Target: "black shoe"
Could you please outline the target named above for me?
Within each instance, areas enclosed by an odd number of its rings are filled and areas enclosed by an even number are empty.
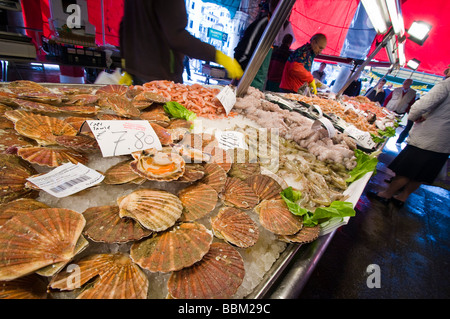
[[[392,197],[391,200],[394,205],[400,208],[400,207],[404,207],[402,206],[406,203],[396,198]]]
[[[370,190],[367,192],[367,196],[370,197],[371,197],[377,200],[385,205],[387,205],[389,203],[390,199],[379,196],[377,192]]]

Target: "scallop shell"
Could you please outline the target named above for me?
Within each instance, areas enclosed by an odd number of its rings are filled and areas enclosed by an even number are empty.
[[[8,89],[12,92],[16,94],[22,93],[25,92],[29,93],[33,92],[50,93],[51,93],[50,89],[47,88],[33,81],[25,80],[15,80],[17,81],[13,81],[8,84]]]
[[[92,240],[96,242],[113,243],[125,243],[131,241],[138,240],[151,235],[151,231],[141,227],[139,223],[132,219],[128,218],[119,218],[119,207],[111,205],[112,206],[105,206],[91,207],[82,212],[86,220],[86,225],[84,229],[84,234]]]
[[[25,160],[33,164],[37,164],[42,166],[53,167],[57,167],[65,163],[71,163],[76,164],[78,163],[87,164],[88,158],[82,154],[75,151],[62,148],[38,147],[29,147],[25,148],[20,148],[18,151],[18,155]]]
[[[185,160],[179,155],[172,152],[157,151],[156,149],[152,149],[145,152],[141,152],[137,156],[136,153],[132,156],[136,159],[130,163],[131,169],[142,177],[143,177],[149,180],[164,181],[169,181],[176,180],[184,174],[185,168]]]
[[[0,119],[0,129],[1,131],[6,130],[13,130],[14,128],[14,123],[5,117],[3,116],[1,116]]]
[[[18,107],[15,101],[18,95],[13,93],[0,91],[0,103],[2,103],[8,106]]]
[[[161,126],[155,123],[151,122],[150,123],[150,124],[152,128],[158,137],[162,145],[168,145],[174,142],[173,141],[171,134],[168,130]]]
[[[130,251],[130,255],[133,260],[142,267],[152,272],[167,272],[179,270],[192,265],[202,259],[209,249],[213,239],[213,235],[203,224],[195,223],[183,223],[155,236],[133,244]]]
[[[263,200],[256,208],[255,206],[255,210],[259,215],[259,220],[261,225],[268,230],[273,233],[280,235],[292,235],[298,232],[302,228],[303,224],[301,218],[292,214],[289,210],[286,204],[283,199],[279,200]]]
[[[280,194],[283,189],[278,183],[278,182],[271,177],[266,175],[258,174],[247,178],[245,181],[259,197],[260,201],[266,199],[282,199]]]
[[[48,104],[55,105],[60,105],[63,101],[67,101],[68,99],[65,95],[57,93],[47,92],[26,92],[24,93],[17,93],[17,98],[35,102]]]
[[[111,84],[110,85],[106,85],[98,89],[97,90],[95,94],[98,95],[118,95],[120,96],[126,94],[128,90],[128,87],[123,85]]]
[[[201,179],[205,176],[205,170],[203,166],[204,165],[193,163],[186,163],[185,166],[185,171],[183,175],[176,181],[181,182],[193,182],[197,181]]]
[[[48,205],[31,198],[20,198],[7,203],[5,203],[0,205],[0,227],[7,221],[16,215],[25,212],[27,212],[42,208],[48,208]]]
[[[36,271],[36,274],[46,277],[51,277],[55,275],[55,274],[59,272],[67,265],[68,261],[64,261],[62,262],[58,262],[47,266],[40,269]],[[74,251],[72,255],[74,256],[77,255],[87,248],[89,244],[89,242],[81,235],[76,243]]]
[[[31,198],[38,196],[38,192],[25,188],[26,178],[38,173],[31,165],[31,164],[23,160],[19,156],[8,154],[0,154],[0,192],[2,195],[0,198],[0,204],[8,202],[22,197]]]
[[[256,156],[252,158],[252,153],[247,150],[241,149],[234,149],[229,151],[230,154],[232,152],[233,162],[229,171],[228,170],[228,175],[234,177],[244,180],[251,176],[256,175],[261,173],[261,168],[260,163],[256,161]]]
[[[184,207],[183,220],[188,221],[193,221],[201,218],[205,216],[213,210],[214,210],[218,200],[218,194],[212,187],[202,183],[197,183],[189,186],[180,191],[178,196]]]
[[[187,133],[179,143],[180,144],[199,150],[200,150],[206,153],[210,154],[215,147],[218,147],[218,142],[214,135],[209,134],[205,133],[197,134],[199,133],[189,133],[188,135]]]
[[[16,132],[14,129],[8,129],[6,130],[0,130],[0,152],[2,152],[12,147],[24,147],[35,146],[36,142],[25,137]]]
[[[254,193],[250,186],[243,181],[237,178],[233,177],[228,177],[225,186],[223,193],[221,193],[221,198],[226,205],[230,205],[234,206],[238,208],[249,209],[253,208],[258,204],[259,200],[258,196]]]
[[[313,227],[303,227],[300,231],[293,235],[289,235],[279,236],[279,239],[286,242],[291,243],[297,243],[302,244],[309,243],[315,240],[319,237],[320,231],[320,225],[317,225]]]
[[[234,295],[242,283],[245,275],[244,261],[238,251],[230,245],[222,243],[212,243],[209,251],[203,258],[203,259],[192,266],[172,273],[168,281],[168,291],[173,298],[182,299],[228,299]]]
[[[35,114],[32,112],[21,110],[7,110],[9,111],[5,111],[4,116],[14,123],[21,119],[25,117],[32,116]]]
[[[106,102],[109,107],[118,115],[123,116],[128,118],[135,117],[139,117],[140,115],[140,111],[133,105],[131,101],[126,98],[125,96],[112,95],[106,97]]]
[[[15,101],[18,106],[24,109],[35,112],[40,113],[49,113],[58,114],[62,113],[61,109],[59,107],[52,105],[49,104],[32,101],[31,101],[16,99]]]
[[[86,135],[82,135],[72,136],[64,135],[62,136],[55,136],[55,140],[58,145],[77,151],[84,152],[96,151],[100,150],[99,144],[95,138]]]
[[[258,226],[250,217],[247,213],[239,209],[232,207],[223,207],[215,217],[211,219],[211,225],[215,236],[226,241],[231,244],[238,247],[245,248],[253,246],[257,241],[259,237],[259,230]]]
[[[136,173],[132,170],[130,164],[134,160],[125,160],[114,165],[106,170],[104,174],[105,177],[103,181],[105,184],[116,185],[122,184],[129,183],[141,184],[147,180]]]
[[[171,119],[169,125],[166,127],[169,129],[174,129],[179,128],[190,129],[193,123],[190,121],[183,119],[178,119],[174,118],[176,119]]]
[[[154,231],[162,231],[174,225],[181,215],[183,210],[182,204],[178,197],[168,192],[155,189],[138,189],[127,195],[123,196],[118,199],[118,205],[120,209],[119,213],[120,217],[129,217],[134,219],[147,229]]]
[[[58,144],[54,141],[56,136],[66,135],[70,135],[74,136],[77,135],[77,131],[69,124],[57,118],[39,115],[37,113],[29,116],[18,120],[15,124],[15,128],[18,133],[25,136],[36,140],[39,144],[44,145],[53,145]]]
[[[0,299],[47,299],[47,283],[39,276],[35,274],[31,274],[33,275],[26,276],[9,281],[4,281],[0,282]]]
[[[164,127],[168,126],[170,122],[170,119],[168,115],[162,106],[157,106],[159,107],[151,108],[153,109],[141,113],[140,115],[140,119],[149,121],[154,122]]]
[[[49,265],[61,262],[68,262],[74,255],[75,248],[82,231],[85,225],[85,220],[82,215],[72,210],[60,208],[45,208],[19,214],[9,220],[2,226],[0,234],[0,280],[11,280],[29,274]]]
[[[227,180],[227,174],[225,170],[219,165],[215,163],[210,163],[212,164],[205,164],[205,175],[201,181],[206,184],[212,187],[219,194],[223,191],[224,187]]]
[[[133,99],[143,100],[151,102],[163,104],[168,102],[171,100],[164,96],[153,92],[148,91],[144,91],[140,93]]]
[[[69,124],[78,132],[81,128],[81,127],[86,120],[92,120],[92,118],[88,117],[70,116],[65,118],[64,117],[64,121]]]
[[[84,288],[81,293],[77,296],[77,299],[146,299],[148,290],[149,283],[146,275],[127,255],[120,253],[114,254],[97,254],[86,257],[77,262],[79,277],[74,278],[73,271],[63,271],[56,275],[51,281],[49,285],[52,289],[69,290],[73,290],[77,288]],[[81,287],[84,285],[92,279],[95,279],[90,286]]]
[[[68,96],[67,101],[64,102],[65,105],[88,105],[96,103],[99,99],[99,96],[98,96],[91,94],[83,94],[79,93],[81,94],[76,94]]]

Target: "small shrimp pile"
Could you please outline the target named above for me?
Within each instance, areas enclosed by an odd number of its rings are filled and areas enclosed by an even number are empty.
[[[369,112],[373,113],[380,119],[384,118],[391,112],[384,108],[383,108],[377,103],[371,101],[367,98],[362,96],[353,97],[343,96],[343,101],[344,101],[353,105],[354,107],[359,109],[365,112]]]
[[[226,113],[224,108],[220,102],[216,97],[221,90],[217,88],[208,88],[199,84],[187,85],[165,80],[161,80],[157,81],[153,81],[145,83],[141,86],[134,86],[135,89],[148,91],[162,95],[172,101],[178,102],[189,110],[195,112],[197,116],[204,117],[211,119],[226,117]],[[237,113],[230,112],[228,116],[233,116]]]
[[[321,108],[324,113],[331,113],[336,115],[346,122],[352,124],[359,129],[373,134],[378,135],[377,128],[374,124],[370,124],[365,116],[359,114],[353,109],[349,107],[346,107],[339,102],[334,100],[326,99],[315,97],[308,97],[298,94],[287,94],[283,97],[290,99],[304,102],[311,105],[317,105]]]

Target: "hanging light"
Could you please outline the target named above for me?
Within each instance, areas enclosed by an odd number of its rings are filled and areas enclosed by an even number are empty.
[[[412,59],[408,61],[407,66],[411,69],[416,71],[420,64],[420,61],[416,59]]]
[[[387,11],[385,0],[361,0],[364,7],[374,28],[378,34],[383,34],[387,32],[389,19],[388,15],[386,15]]]
[[[386,0],[387,9],[389,13],[391,23],[393,27],[394,31],[394,33],[401,36],[403,35],[405,31],[404,27],[403,18],[401,12],[400,4],[398,0]]]
[[[421,21],[414,21],[411,25],[407,32],[409,36],[408,38],[412,41],[420,45],[424,45],[423,44],[428,37],[430,31],[432,27],[431,25],[425,22]]]

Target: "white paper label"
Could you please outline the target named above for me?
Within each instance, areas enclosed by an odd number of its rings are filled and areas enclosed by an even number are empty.
[[[103,157],[107,157],[130,154],[133,152],[153,148],[161,150],[162,146],[158,137],[148,121],[142,120],[107,120],[103,121],[95,120],[87,120],[86,122],[94,135],[100,147]]]
[[[99,183],[104,179],[104,175],[80,163],[76,164],[70,163],[66,163],[59,166],[48,173],[39,176],[27,178],[27,180],[34,184],[41,189],[53,196],[60,198],[68,196],[95,185]]]
[[[215,132],[215,136],[218,141],[219,147],[225,150],[239,148],[246,149],[248,148],[245,142],[245,138],[243,133],[235,131],[222,131],[218,130]]]
[[[227,115],[228,115],[231,110],[234,106],[236,102],[236,95],[233,89],[229,86],[225,86],[219,93],[216,97],[221,103],[224,108]]]
[[[372,138],[369,132],[362,131],[356,128],[356,127],[352,125],[347,127],[343,132],[355,139],[360,146],[370,149],[375,148],[376,144],[372,139]]]

